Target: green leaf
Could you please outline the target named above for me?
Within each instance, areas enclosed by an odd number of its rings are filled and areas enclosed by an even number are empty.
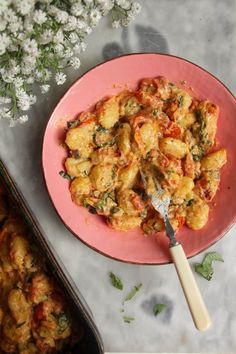
[[[111,283],[114,287],[120,290],[123,290],[123,284],[120,278],[117,276],[112,272],[110,272],[109,275]]]
[[[59,174],[60,176],[70,181],[74,179],[74,177],[70,176],[67,172],[63,171],[60,171]]]
[[[124,301],[124,302],[129,301],[133,298],[140,289],[142,287],[142,283],[138,283],[134,288],[126,297]]]
[[[214,271],[212,264],[213,261],[219,261],[224,262],[224,261],[220,254],[216,252],[211,252],[206,254],[202,263],[195,264],[195,271],[203,277],[209,281],[210,281],[213,275]]]
[[[155,304],[153,308],[153,312],[155,316],[156,316],[162,312],[166,307],[166,305],[164,304]]]
[[[134,317],[124,316],[123,315],[123,319],[125,323],[130,323],[136,319]]]
[[[182,96],[180,96],[178,100],[179,106],[182,107],[184,102],[184,97]]]

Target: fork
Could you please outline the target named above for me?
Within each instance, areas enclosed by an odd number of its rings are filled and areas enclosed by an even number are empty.
[[[148,195],[154,208],[159,212],[163,219],[165,224],[166,233],[170,240],[169,245],[170,252],[187,302],[196,328],[201,331],[207,330],[211,326],[211,321],[208,312],[193,274],[184,251],[182,245],[177,241],[175,237],[175,233],[171,224],[169,220],[168,213],[168,209],[170,202],[170,197],[165,195],[164,191],[158,183],[154,177],[152,177],[154,182],[155,188],[155,193],[149,193]],[[141,177],[145,188],[146,188],[147,184],[146,176],[143,171],[140,170]]]

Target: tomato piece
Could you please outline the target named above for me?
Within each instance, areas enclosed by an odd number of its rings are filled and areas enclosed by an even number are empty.
[[[177,216],[178,226],[180,229],[185,223],[185,217],[183,216]]]
[[[159,154],[158,158],[158,162],[161,167],[168,167],[170,162],[168,158],[163,154]]]
[[[132,203],[135,208],[135,209],[140,210],[142,210],[145,206],[140,196],[136,194],[137,195],[132,195],[130,198],[131,203]]]
[[[164,137],[169,137],[176,138],[180,137],[181,133],[181,130],[179,126],[174,122],[170,122],[168,127],[166,131],[164,133]]]

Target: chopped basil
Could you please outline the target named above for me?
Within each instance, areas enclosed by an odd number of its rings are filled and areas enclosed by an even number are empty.
[[[156,316],[162,312],[166,307],[166,305],[164,304],[155,304],[153,308],[153,312],[155,316]]]
[[[180,96],[178,100],[179,106],[180,107],[182,107],[184,102],[184,96]]]
[[[78,120],[74,120],[76,121],[68,121],[67,124],[67,128],[69,129],[77,127],[81,122]]]
[[[210,281],[213,275],[214,271],[212,266],[212,262],[215,261],[219,261],[224,262],[224,261],[219,253],[215,252],[211,252],[206,254],[202,263],[195,264],[195,271],[203,277],[209,281]]]
[[[201,157],[199,156],[200,155],[192,154],[193,160],[196,162],[201,160]]]
[[[93,135],[93,142],[96,146],[100,148],[105,147],[109,147],[114,145],[116,141],[116,138],[114,137],[109,141],[104,140],[105,135],[103,134],[109,134],[109,130],[104,128],[100,126],[99,126],[96,131]],[[99,139],[99,135],[100,137],[100,142]],[[101,141],[103,140],[103,142]],[[103,139],[102,138],[103,136]]]
[[[140,289],[142,287],[142,283],[137,283],[139,284],[135,285],[134,289],[127,295],[124,301],[125,302],[131,300],[136,294]]]
[[[187,206],[191,206],[194,201],[194,199],[191,199],[187,201]]]
[[[74,179],[74,177],[70,176],[67,172],[63,171],[60,171],[59,174],[60,176],[70,181]]]
[[[22,326],[27,322],[25,321],[16,325],[16,328],[20,328]]]
[[[123,319],[125,323],[130,323],[136,319],[134,317],[124,316],[123,315]]]
[[[114,287],[120,290],[123,290],[123,284],[120,278],[117,276],[112,272],[110,272],[109,275],[111,283]]]
[[[89,205],[88,209],[89,213],[93,214],[97,214],[96,208],[92,207],[94,206]]]

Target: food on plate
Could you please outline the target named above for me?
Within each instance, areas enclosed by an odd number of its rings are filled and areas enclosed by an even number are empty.
[[[146,234],[153,234],[164,230],[164,224],[158,212],[152,207],[148,194],[154,192],[159,184],[171,198],[169,209],[170,222],[176,231],[185,225],[194,230],[201,229],[207,222],[210,208],[209,204],[216,194],[220,181],[220,170],[227,161],[227,156],[225,148],[215,149],[215,139],[219,109],[215,104],[206,100],[200,100],[190,94],[188,90],[171,82],[163,77],[142,79],[137,90],[125,90],[116,95],[99,101],[91,112],[81,112],[75,121],[69,122],[65,142],[68,149],[68,156],[65,162],[66,178],[70,179],[70,191],[73,201],[78,205],[82,205],[91,211],[105,217],[109,226],[117,230],[126,231],[140,226]],[[147,178],[147,186],[144,187],[139,171],[144,172]]]
[[[4,189],[0,182],[0,353],[19,353],[23,354],[68,352],[66,348],[68,348],[75,344],[79,340],[82,333],[80,327],[71,317],[65,297],[52,276],[48,271],[46,262],[36,247],[32,240],[28,230],[22,219],[18,214],[16,208]]]

